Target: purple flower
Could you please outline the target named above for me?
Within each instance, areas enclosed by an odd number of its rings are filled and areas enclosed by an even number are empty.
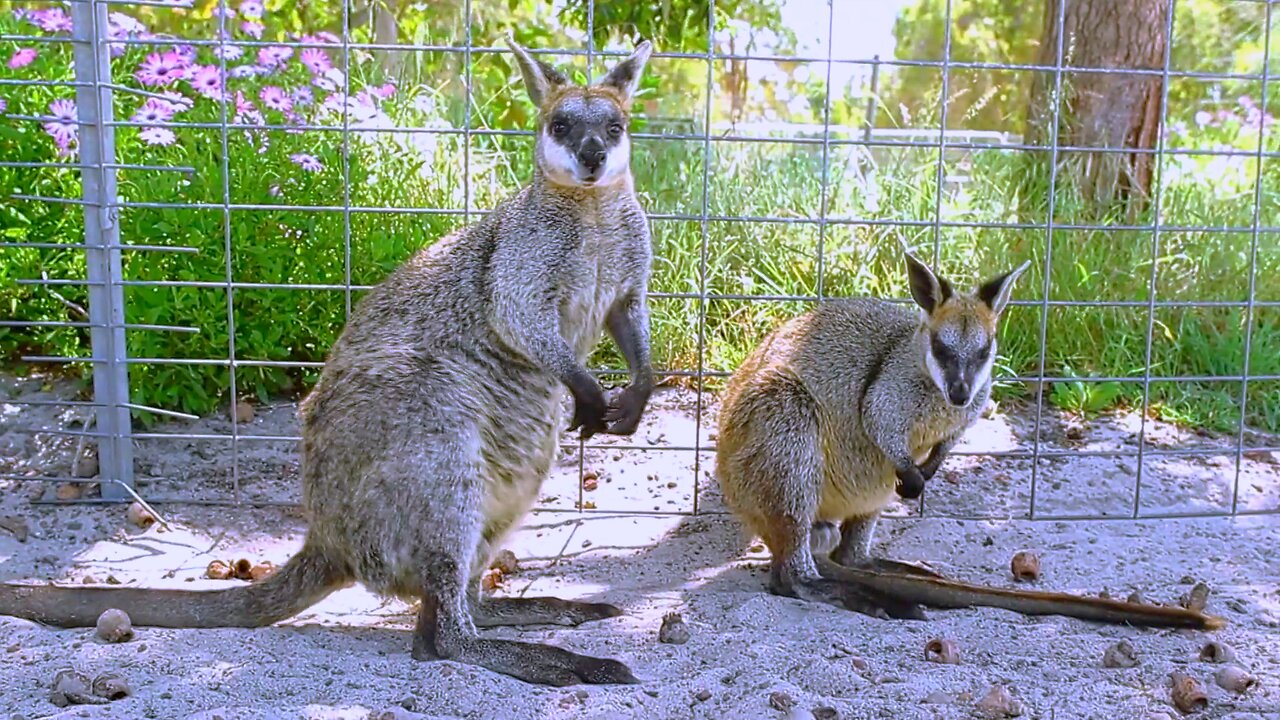
[[[156,98],[148,98],[144,104],[138,109],[132,117],[133,122],[151,125],[171,120],[178,109],[172,103]]]
[[[386,99],[394,96],[397,90],[396,86],[392,83],[387,83],[379,87],[373,89],[374,94],[381,98]]]
[[[194,103],[191,100],[180,93],[175,91],[163,91],[161,94],[166,98],[168,103],[173,106],[175,113],[179,112],[183,112],[192,108]]]
[[[213,8],[212,13],[212,17],[216,19],[220,17],[224,14],[224,11],[220,4]],[[228,7],[225,10],[225,16],[229,19],[236,17],[236,12],[234,8]]]
[[[139,137],[145,144],[153,146],[168,146],[173,144],[176,140],[175,134],[170,130],[166,128],[156,127],[149,127],[140,131]]]
[[[253,103],[245,97],[242,91],[237,90],[235,96],[235,111],[237,114],[241,114],[255,110]]]
[[[244,0],[239,7],[239,11],[242,16],[249,19],[257,20],[262,18],[264,11],[263,3],[259,0]]]
[[[223,45],[214,48],[213,52],[216,57],[230,61],[239,59],[243,54],[243,47],[232,45]]]
[[[292,99],[287,95],[283,89],[277,86],[266,86],[260,92],[259,97],[263,104],[266,108],[282,112],[288,112],[292,110]]]
[[[312,155],[306,154],[291,154],[290,159],[302,169],[307,172],[319,172],[323,170],[323,166],[317,158]]]
[[[264,67],[271,68],[277,67],[289,59],[293,53],[293,48],[282,46],[268,46],[260,49],[258,53],[258,64]]]
[[[38,52],[33,48],[22,48],[15,51],[8,62],[9,69],[18,69],[26,66],[30,64],[36,59]]]
[[[50,102],[49,112],[56,120],[44,123],[42,127],[55,141],[61,150],[67,150],[78,134],[78,127],[76,123],[78,115],[74,101],[66,99],[60,99]]]
[[[1211,122],[1212,116],[1208,111],[1201,110],[1196,113],[1194,117],[1194,121],[1198,126],[1203,127]]]
[[[329,55],[323,50],[318,48],[304,48],[300,54],[300,62],[314,75],[320,75],[331,69],[332,65]]]
[[[7,108],[7,101],[4,97],[0,97],[0,113],[4,113]]]
[[[175,52],[152,53],[141,63],[135,75],[139,82],[148,86],[167,86],[184,77],[186,68],[188,64],[184,57]]]
[[[203,96],[216,99],[222,95],[222,81],[220,69],[215,66],[206,66],[196,65],[189,74],[189,81],[193,90]]]
[[[66,32],[72,32],[73,26],[70,17],[60,8],[50,8],[42,10],[30,11],[27,15],[27,19],[42,30],[49,33]]]
[[[314,95],[311,89],[306,86],[300,86],[292,93],[292,101],[295,106],[306,106],[311,105],[314,101]]]
[[[330,92],[336,91],[345,82],[345,78],[341,70],[337,69],[329,69],[322,74],[314,77],[312,81],[313,85],[322,90]]]
[[[251,21],[246,21],[241,24],[241,30],[246,34],[256,39],[261,39],[265,28],[262,23]]]
[[[321,42],[336,44],[341,44],[341,39],[333,33],[325,31],[321,31],[316,34],[316,38]]]
[[[111,12],[108,17],[108,28],[109,36],[114,39],[130,35],[142,35],[147,33],[147,28],[143,23],[128,15],[120,12]]]
[[[257,66],[257,65],[248,64],[233,67],[228,69],[228,76],[232,78],[243,78],[252,77],[258,75],[265,75],[270,73],[270,69]]]

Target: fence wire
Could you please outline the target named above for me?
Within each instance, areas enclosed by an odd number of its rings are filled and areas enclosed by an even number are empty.
[[[697,271],[684,282],[689,291],[651,291],[650,298],[696,304],[696,361],[692,367],[660,367],[656,375],[689,381],[693,398],[693,435],[656,447],[633,441],[577,442],[563,448],[575,453],[579,481],[574,512],[651,513],[640,507],[590,507],[582,491],[589,451],[620,453],[670,452],[691,455],[691,508],[676,514],[719,512],[701,502],[715,435],[706,417],[715,399],[704,383],[730,373],[708,366],[707,317],[710,303],[820,302],[843,294],[827,280],[827,249],[832,229],[879,228],[928,234],[933,263],[942,262],[945,236],[955,230],[1022,231],[1043,237],[1039,298],[1010,303],[1038,313],[1037,373],[997,379],[1038,389],[1057,383],[1141,385],[1136,447],[1096,449],[1055,448],[1043,438],[1048,421],[1045,392],[1035,391],[1030,448],[958,450],[957,457],[1028,461],[1027,504],[1020,514],[1033,519],[1094,519],[1269,514],[1280,508],[1241,507],[1242,466],[1247,452],[1280,453],[1280,442],[1249,444],[1246,416],[1250,384],[1280,382],[1280,374],[1252,373],[1255,319],[1261,311],[1280,309],[1280,301],[1257,297],[1259,258],[1280,231],[1264,208],[1264,162],[1280,157],[1266,146],[1267,128],[1260,122],[1256,149],[1166,147],[1171,80],[1259,82],[1263,112],[1268,107],[1272,5],[1266,3],[1261,73],[1187,71],[1171,67],[1177,0],[1169,0],[1164,20],[1165,43],[1162,68],[1082,67],[1064,62],[1067,1],[1057,2],[1055,61],[1052,65],[980,62],[953,58],[953,0],[943,0],[943,54],[939,60],[834,57],[837,0],[827,4],[824,56],[717,51],[718,8],[708,0],[705,53],[656,50],[652,59],[705,64],[705,88],[697,132],[634,132],[637,141],[696,145],[702,158],[697,212],[649,211],[652,223],[697,223]],[[253,40],[233,37],[229,0],[216,0],[218,38],[127,36],[112,31],[112,11],[146,7],[162,12],[193,7],[188,3],[159,0],[70,0],[41,6],[69,9],[70,29],[61,35],[14,33],[0,35],[0,40],[38,48],[72,47],[75,79],[0,78],[0,91],[66,87],[76,94],[76,117],[8,113],[7,121],[30,126],[57,122],[78,127],[75,158],[52,161],[0,161],[2,168],[50,168],[79,173],[83,195],[71,198],[32,191],[13,195],[12,202],[61,206],[84,214],[84,277],[27,277],[15,282],[56,294],[58,287],[83,288],[89,300],[85,321],[4,319],[0,327],[89,331],[92,355],[24,354],[23,362],[87,368],[93,378],[93,400],[12,400],[10,404],[66,406],[93,413],[82,429],[32,428],[28,432],[70,438],[97,445],[99,477],[4,475],[9,479],[58,483],[100,483],[107,503],[135,497],[134,444],[209,440],[229,444],[230,498],[195,496],[151,497],[150,501],[220,505],[271,504],[242,494],[241,450],[248,443],[296,443],[297,436],[252,433],[231,411],[229,433],[135,428],[131,416],[138,411],[181,421],[199,420],[196,415],[131,402],[130,367],[203,366],[226,368],[231,403],[244,394],[236,370],[259,368],[319,370],[321,361],[248,357],[237,351],[237,293],[262,291],[342,292],[345,317],[350,317],[354,295],[372,286],[353,281],[353,215],[440,216],[470,223],[490,210],[474,204],[472,140],[533,137],[530,128],[473,127],[476,90],[473,72],[478,56],[509,56],[509,49],[475,44],[472,1],[464,0],[461,44],[370,43],[354,40],[351,3],[341,5],[341,31],[335,39]],[[997,145],[1000,152],[1048,156],[1048,209],[1045,221],[953,219],[943,213],[950,153],[988,150],[994,146],[948,126],[953,73],[970,71],[1044,73],[1053,78],[1051,136],[1047,145],[1006,138]],[[464,113],[460,127],[354,126],[351,108],[353,55],[379,52],[435,54],[460,58]],[[231,97],[229,57],[271,48],[336,52],[340,58],[341,124],[244,122]],[[343,194],[337,204],[237,203],[230,152],[234,133],[339,134]],[[717,66],[729,62],[783,62],[818,66],[824,76],[820,137],[764,137],[714,123]],[[352,166],[364,160],[353,151],[353,133],[461,138],[461,197],[442,207],[381,207],[352,201]],[[342,218],[342,282],[262,282],[237,279],[233,217],[245,213],[281,210]],[[800,215],[716,212],[711,200],[716,148],[734,144],[802,147],[820,152],[821,178],[817,206]],[[816,230],[816,276],[812,294],[712,292],[708,281],[715,252],[711,228],[722,225],[777,225]],[[1064,79],[1105,73],[1160,79],[1157,141],[1154,148],[1098,147],[1059,143]],[[173,97],[124,83],[112,58],[130,48],[171,49],[178,46],[215,51],[220,81],[217,122],[117,119],[112,111],[122,96],[172,101]],[[846,151],[929,150],[937,152],[931,208],[910,219],[831,214],[832,156]],[[164,202],[122,199],[115,184],[118,172],[163,172],[191,176],[203,168],[126,162],[117,157],[115,135],[119,128],[213,131],[220,146],[220,202]],[[1088,223],[1058,219],[1055,206],[1063,158],[1072,153],[1155,158],[1150,222]],[[1047,354],[1053,310],[1109,308],[1143,313],[1145,365],[1134,374],[1081,377],[1050,372]],[[125,253],[203,253],[198,247],[133,243],[121,232],[120,213],[126,209],[218,213],[222,220],[223,279],[127,279],[123,269]],[[1145,298],[1054,298],[1053,271],[1063,232],[1149,233],[1150,252]],[[126,322],[129,288],[207,289],[225,292],[227,337],[225,357],[141,357],[128,354],[127,331],[200,334],[208,329],[188,323]],[[1255,162],[1249,226],[1163,222],[1164,160],[1180,157],[1248,158]],[[1158,296],[1163,239],[1181,232],[1247,238],[1247,294],[1240,300],[1163,299]],[[1242,312],[1243,363],[1238,373],[1153,375],[1153,349],[1162,310]],[[1239,386],[1239,419],[1231,446],[1158,447],[1149,440],[1153,384],[1231,383]],[[1037,511],[1046,461],[1133,458],[1129,511],[1063,515]],[[1234,465],[1229,506],[1217,511],[1143,512],[1144,469],[1152,458],[1220,457],[1229,454]],[[940,72],[936,126],[911,135],[874,127],[878,103],[875,86],[882,72],[924,67]],[[868,67],[873,84],[864,129],[850,137],[833,126],[832,68]],[[589,80],[598,60],[623,58],[628,52],[595,47],[595,0],[587,2],[584,48],[530,48],[550,60],[584,57]],[[921,515],[973,518],[1007,517],[953,512],[920,499]],[[62,242],[0,242],[1,249],[67,250]],[[618,373],[616,368],[596,368],[601,377]]]

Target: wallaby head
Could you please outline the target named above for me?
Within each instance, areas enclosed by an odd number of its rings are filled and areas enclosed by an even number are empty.
[[[918,337],[923,345],[923,359],[925,367],[934,384],[952,406],[967,407],[978,392],[989,380],[996,352],[997,321],[1009,302],[1013,283],[1030,266],[1029,262],[984,283],[971,294],[956,291],[946,279],[936,276],[932,270],[908,252],[906,258],[912,296],[923,311]]]
[[[530,98],[539,108],[535,152],[537,167],[547,179],[555,184],[574,187],[610,186],[630,175],[630,141],[628,129],[631,100],[652,50],[651,43],[647,40],[639,42],[632,55],[614,67],[596,85],[584,86],[573,83],[554,67],[533,57],[509,36],[508,43],[515,54]]]

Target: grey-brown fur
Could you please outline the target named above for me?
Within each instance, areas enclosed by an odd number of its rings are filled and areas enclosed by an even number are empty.
[[[628,166],[598,154],[597,141],[622,117],[651,50],[647,41],[596,87],[580,89],[512,43],[527,86],[542,113],[568,117],[585,157],[581,169],[562,164],[554,181],[548,177],[546,158],[565,157],[540,120],[534,181],[473,226],[460,230],[414,256],[360,301],[328,357],[319,382],[301,406],[303,502],[310,521],[304,547],[277,574],[258,584],[214,593],[8,586],[0,590],[0,612],[63,625],[92,625],[102,608],[123,607],[138,625],[189,627],[265,625],[292,616],[339,587],[357,582],[382,595],[423,601],[412,650],[415,659],[450,658],[543,684],[634,682],[632,672],[618,661],[580,656],[555,647],[478,637],[476,627],[533,623],[576,624],[621,613],[615,606],[538,598],[480,599],[478,578],[493,554],[534,502],[557,450],[563,386],[570,389],[581,434],[634,432],[652,389],[646,301],[651,252],[647,220],[636,198]],[[631,382],[610,404],[583,363],[607,329],[630,364]],[[615,115],[574,116],[587,99],[594,109],[613,102]],[[616,133],[608,153],[624,144]]]
[[[996,325],[1012,285],[1027,265],[987,283],[974,295],[959,294],[908,254],[907,261],[918,310],[873,298],[831,300],[775,329],[751,353],[731,379],[720,411],[716,474],[728,507],[768,544],[773,556],[769,586],[773,593],[829,602],[875,615],[920,616],[918,607],[822,576],[823,553],[839,565],[883,568],[911,573],[910,567],[868,558],[875,522],[896,491],[905,497],[917,497],[955,443],[980,414],[990,391],[990,357],[994,355]],[[931,343],[945,343],[940,359]]]

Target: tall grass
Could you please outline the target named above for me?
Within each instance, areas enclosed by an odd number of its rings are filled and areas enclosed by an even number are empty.
[[[1148,313],[1153,274],[1157,302],[1246,301],[1251,281],[1258,301],[1280,301],[1280,247],[1274,234],[1254,234],[1254,161],[1223,167],[1213,158],[1166,158],[1159,224],[1193,230],[1048,229],[1046,213],[1025,227],[988,227],[1026,222],[1026,207],[1047,207],[1048,185],[1027,186],[1024,159],[1000,148],[947,155],[940,168],[936,149],[880,150],[872,161],[846,145],[712,141],[708,159],[702,141],[643,139],[634,142],[634,168],[641,201],[651,213],[681,219],[655,219],[652,318],[655,363],[662,369],[731,372],[765,332],[810,306],[813,298],[861,295],[907,297],[900,247],[905,243],[962,286],[1031,260],[1002,330],[1000,376],[1035,376],[1043,363],[1045,375],[1082,380],[1053,384],[1046,397],[1065,409],[1084,413],[1140,404],[1148,373],[1152,411],[1164,417],[1217,430],[1235,430],[1240,420],[1241,384],[1237,381],[1170,381],[1163,378],[1240,375],[1249,343],[1249,371],[1254,376],[1280,376],[1280,308],[1162,307]],[[252,361],[322,361],[359,295],[340,286],[375,284],[410,254],[460,226],[464,218],[420,209],[489,209],[531,176],[531,139],[473,135],[469,154],[460,135],[354,133],[347,165],[340,132],[230,131],[224,179],[221,130],[183,129],[172,147],[145,147],[136,128],[120,128],[117,139],[122,159],[194,167],[194,174],[124,170],[119,184],[128,202],[174,204],[174,208],[124,207],[120,220],[125,243],[195,247],[199,253],[126,253],[127,322],[195,326],[197,335],[131,330],[127,338],[133,358],[226,359],[235,341],[237,391],[266,398],[306,390],[316,371],[254,365]],[[0,250],[0,299],[7,319],[75,321],[86,300],[83,286],[35,287],[13,283],[18,277],[85,278],[80,215],[61,206],[11,202],[0,207],[0,233],[6,242],[53,242],[67,248]],[[205,414],[229,399],[231,373],[225,365],[132,364],[131,391],[136,403]],[[427,78],[380,102],[378,112],[392,126],[456,125],[462,116],[454,83]],[[82,329],[0,328],[0,350],[11,362],[25,353],[89,355],[88,336]],[[0,167],[0,196],[23,193],[76,198],[80,185],[73,171]],[[53,147],[36,123],[0,120],[0,151],[7,160],[53,160]],[[1258,380],[1249,384],[1246,423],[1280,432],[1280,382]],[[1066,177],[1054,183],[1055,225],[1082,225],[1088,207]],[[60,89],[30,87],[8,94],[9,113],[41,116]],[[1275,226],[1280,174],[1268,165],[1263,175],[1261,226]],[[265,83],[306,83],[299,67],[280,75],[227,82],[253,99]],[[28,70],[49,78],[69,78],[68,58],[50,49]],[[197,99],[183,121],[216,122],[222,117],[216,102]],[[592,363],[614,371],[624,366],[614,347],[605,342]],[[233,203],[285,206],[232,212],[228,223],[219,207],[225,189]],[[378,212],[308,211],[286,206],[341,206],[346,201]],[[1115,217],[1103,225],[1149,225],[1156,209],[1134,217]],[[1027,385],[1004,382],[997,389],[998,400],[1027,394]],[[308,173],[290,158],[301,152],[315,157],[322,169]],[[1081,304],[1040,307],[1047,265],[1049,299]],[[353,68],[352,90],[380,80]],[[336,285],[339,289],[264,288],[261,284]],[[231,291],[225,285],[228,263],[233,282],[251,284]],[[1089,305],[1101,300],[1130,303],[1120,308]],[[199,283],[189,288],[164,285],[173,280]],[[121,65],[141,59],[133,49]]]

